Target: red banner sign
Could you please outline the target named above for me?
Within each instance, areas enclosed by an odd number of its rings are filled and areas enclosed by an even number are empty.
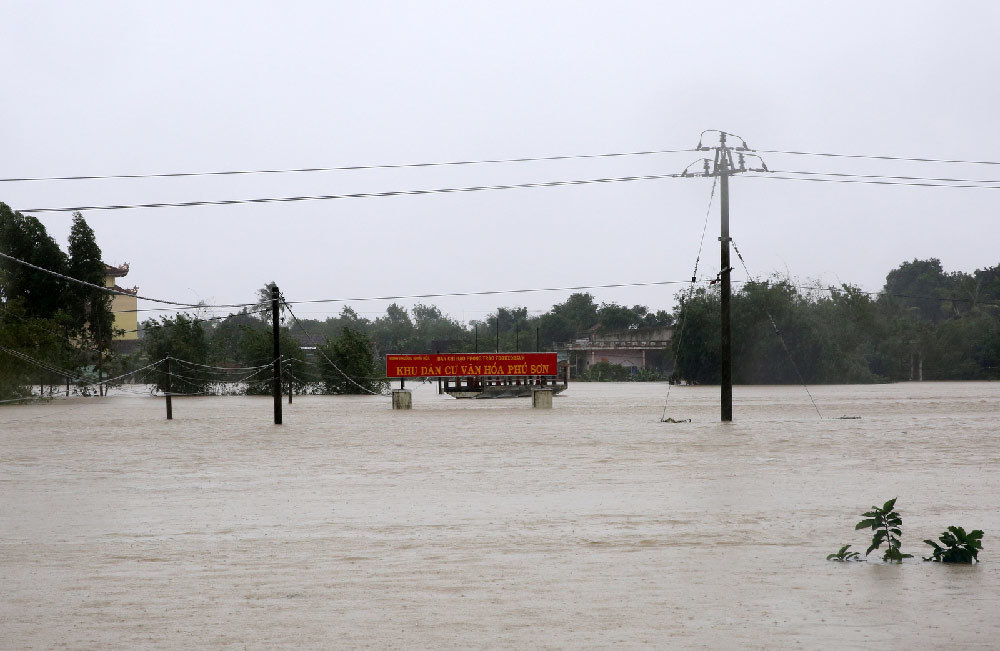
[[[425,377],[509,376],[528,376],[535,375],[554,376],[558,374],[557,365],[557,353],[476,353],[469,354],[393,355],[386,355],[386,376],[392,378]]]

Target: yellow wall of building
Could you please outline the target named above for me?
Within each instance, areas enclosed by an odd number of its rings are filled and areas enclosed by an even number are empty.
[[[114,330],[120,329],[125,330],[125,334],[113,336],[113,340],[138,340],[137,328],[138,324],[137,301],[137,297],[114,294],[111,308],[114,313]],[[116,278],[112,276],[105,276],[106,287],[114,287],[116,283]]]

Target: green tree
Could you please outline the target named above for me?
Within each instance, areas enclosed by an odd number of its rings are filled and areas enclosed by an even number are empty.
[[[94,348],[103,351],[110,349],[113,332],[112,295],[106,291],[70,282],[66,289],[67,303],[74,330]],[[68,265],[70,277],[98,286],[103,288],[105,280],[105,265],[102,259],[102,254],[93,232],[80,213],[76,212],[73,216],[73,221],[69,237],[69,258]]]
[[[424,352],[415,348],[419,345],[416,341],[414,325],[407,311],[394,302],[387,307],[385,316],[377,318],[373,324],[372,333],[379,354]]]
[[[44,226],[36,218],[13,211],[6,204],[0,203],[0,252],[50,271],[66,275],[68,271],[68,259],[54,239],[49,236]],[[48,273],[31,268],[4,258],[0,258],[0,299],[4,304],[16,298],[23,299],[22,308],[27,317],[47,319],[55,317],[63,307],[66,290],[66,282]]]
[[[692,293],[678,295],[677,315],[675,319],[677,326],[671,342],[671,351],[677,360],[673,377],[695,383],[719,383],[720,340],[719,327],[721,309],[719,291],[715,286],[711,288],[699,288]]]
[[[142,325],[145,335],[142,341],[143,352],[151,362],[157,362],[168,357],[172,358],[170,384],[171,391],[175,393],[195,394],[208,392],[215,376],[203,366],[208,364],[208,343],[202,323],[188,314],[180,313],[172,318],[168,317],[146,320]],[[164,391],[167,385],[167,377],[164,364],[159,364],[153,376],[157,390]]]
[[[947,297],[953,284],[943,270],[939,259],[931,258],[926,260],[916,260],[903,263],[888,273],[884,287],[885,295],[905,308],[911,308],[915,317],[936,323],[949,316],[950,306],[940,300]]]
[[[321,375],[325,391],[334,394],[349,394],[376,393],[382,390],[384,382],[380,379],[372,342],[362,333],[351,328],[345,328],[340,336],[329,341],[319,349],[321,354]]]
[[[36,360],[48,366],[61,366],[66,358],[67,340],[62,331],[56,328],[53,320],[28,317],[25,312],[22,299],[15,299],[4,303],[0,312],[0,400],[9,400],[30,396],[30,384],[61,384],[65,378],[47,371],[30,360]]]
[[[241,337],[236,361],[243,367],[256,367],[271,364],[273,360],[273,329],[265,327],[245,325],[241,327]],[[309,377],[301,377],[306,373],[303,369],[305,358],[304,353],[287,328],[282,326],[279,331],[279,350],[287,370],[290,364],[294,369],[292,383],[296,390],[301,391],[308,382]],[[246,393],[250,395],[267,395],[273,392],[273,373],[270,368],[255,375],[247,381]],[[241,373],[249,376],[249,370]]]

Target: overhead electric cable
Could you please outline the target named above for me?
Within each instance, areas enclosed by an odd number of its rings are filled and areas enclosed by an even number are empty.
[[[682,153],[696,150],[690,149],[666,149],[595,154],[584,154],[498,159],[465,160],[453,161],[340,166],[336,167],[321,167],[193,172],[181,172],[138,174],[86,175],[38,177],[22,177],[0,178],[0,182],[68,181],[81,180],[129,179],[243,175],[258,174],[278,174],[341,171],[438,167],[552,161],[642,156],[672,153]]]
[[[177,208],[186,207],[295,202],[343,199],[373,198],[486,191],[537,188],[615,183],[672,178],[681,178],[683,174],[650,175],[587,179],[500,185],[396,191],[334,195],[315,195],[245,199],[192,201],[186,202],[168,202],[124,205],[82,206],[54,208],[39,208],[19,209],[20,213],[46,213],[106,210],[122,210],[142,208],[152,209],[173,207]]]
[[[348,375],[334,362],[328,357],[321,347],[316,347],[316,351],[337,371],[347,380],[356,387],[369,394],[374,395],[381,395],[358,383],[355,379]],[[296,316],[289,303],[282,298],[281,301],[284,304],[295,323],[304,334],[310,336],[303,326],[300,319]]]
[[[44,268],[0,252],[0,257],[65,280],[76,283],[111,294],[132,297],[142,300],[188,308],[236,308],[257,305],[253,303],[213,305],[183,303],[142,296],[91,283]]]
[[[764,310],[781,345],[801,385],[802,385],[819,417],[822,420],[823,416],[804,378],[801,373],[781,332],[774,317],[765,304]],[[732,242],[733,247],[747,275],[751,282],[755,282],[754,278],[749,269],[735,241]]]
[[[912,157],[907,157],[884,155],[849,154],[799,151],[757,149],[753,151],[761,153],[798,155],[839,158],[863,159],[897,161],[935,163],[964,164],[993,165],[1000,165],[1000,161],[976,160],[947,159]]]
[[[714,177],[709,200],[706,210],[702,234],[691,278],[688,295],[689,299],[693,295],[702,253],[705,236],[717,185],[718,177]],[[681,318],[677,328],[678,332],[676,344],[672,346],[673,350],[673,367],[676,371],[679,366],[679,358],[682,347],[687,320],[685,311],[681,309],[680,314]],[[664,406],[660,422],[677,422],[667,418],[666,414],[669,404],[671,389],[673,382],[668,381]],[[683,298],[680,298],[681,305],[683,309]]]
[[[287,305],[292,305],[318,303],[330,303],[413,299],[451,297],[485,296],[489,295],[563,291],[573,291],[591,289],[603,289],[629,287],[659,286],[677,284],[687,284],[688,281],[672,280],[668,281],[659,281],[570,286],[566,287],[552,287],[461,292],[416,294],[417,295],[392,295],[371,297],[337,298],[290,301],[282,301]]]
[[[940,177],[905,176],[876,174],[861,174],[838,172],[787,170],[776,169],[769,172],[775,174],[792,174],[810,176],[829,176],[847,178],[872,179],[881,179],[930,182],[951,183],[988,184],[1000,184],[1000,179],[975,179]]]
[[[882,180],[830,178],[809,178],[773,175],[763,175],[749,174],[744,178],[759,178],[781,180],[858,184],[869,184],[891,186],[904,186],[919,187],[965,189],[1000,189],[1000,185],[953,184],[943,183],[915,182]]]

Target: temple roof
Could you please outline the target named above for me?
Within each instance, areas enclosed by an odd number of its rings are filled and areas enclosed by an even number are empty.
[[[119,277],[123,277],[127,275],[129,271],[129,263],[126,262],[117,267],[104,263],[106,276]]]
[[[136,295],[138,291],[138,287],[136,286],[129,288],[123,288],[116,284],[112,287],[115,290],[122,293],[132,295]]]

